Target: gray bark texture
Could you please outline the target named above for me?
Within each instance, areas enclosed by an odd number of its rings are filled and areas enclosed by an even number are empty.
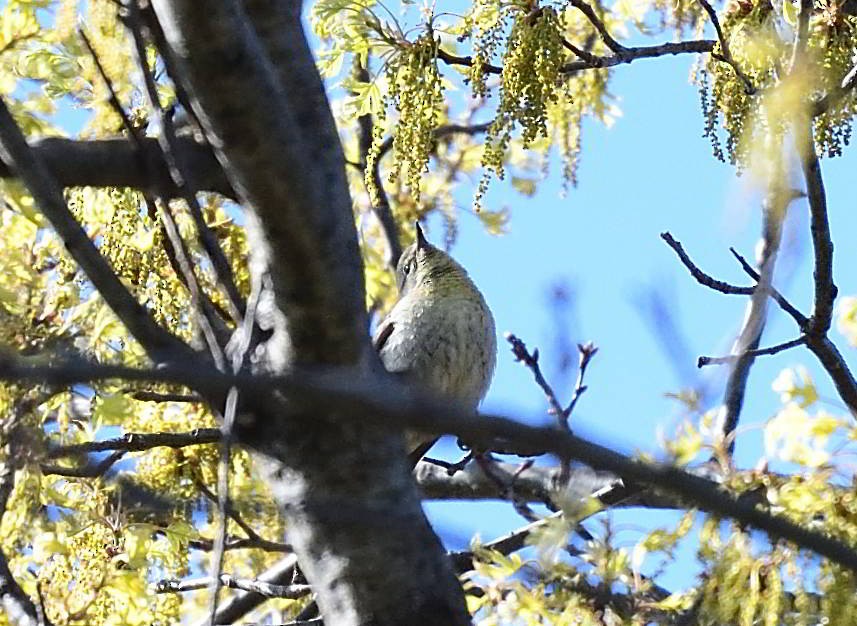
[[[379,368],[369,348],[362,269],[340,142],[323,88],[300,23],[300,3],[211,0],[202,5],[196,0],[153,0],[152,5],[165,37],[171,74],[187,94],[232,188],[253,219],[251,272],[270,281],[276,307],[274,334],[267,346],[265,369],[280,374],[293,369],[337,364]],[[253,407],[251,399],[248,414],[241,418],[238,439],[259,451],[264,473],[287,516],[290,542],[294,545],[301,567],[314,589],[326,625],[470,624],[459,585],[440,543],[426,521],[404,457],[401,434],[330,414],[309,404],[301,409],[313,417],[310,421],[290,419],[275,407]]]

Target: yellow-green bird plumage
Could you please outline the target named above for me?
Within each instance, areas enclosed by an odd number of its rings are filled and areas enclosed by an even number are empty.
[[[486,394],[493,374],[496,357],[496,335],[493,317],[482,295],[462,266],[446,253],[428,243],[417,224],[417,241],[403,252],[397,267],[397,280],[400,292],[399,299],[375,332],[374,344],[386,369],[429,391],[451,398],[474,410]],[[408,452],[436,439],[428,435],[408,435]]]

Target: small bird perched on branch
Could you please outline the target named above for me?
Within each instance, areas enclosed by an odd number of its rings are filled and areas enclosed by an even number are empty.
[[[443,251],[430,244],[416,223],[416,241],[401,254],[396,271],[399,299],[377,329],[372,342],[388,372],[397,374],[429,391],[451,398],[474,410],[485,396],[491,381],[496,359],[496,335],[493,317],[483,297],[463,267]],[[418,433],[406,433],[407,451],[414,465],[439,437]]]

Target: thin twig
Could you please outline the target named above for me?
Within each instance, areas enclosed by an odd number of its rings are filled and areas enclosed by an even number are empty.
[[[453,476],[464,469],[470,461],[475,458],[475,454],[473,450],[469,450],[459,461],[453,462],[449,462],[444,460],[432,458],[426,456],[422,457],[421,462],[432,464],[445,469],[448,476]]]
[[[221,586],[234,589],[256,593],[266,597],[275,598],[298,599],[309,595],[312,591],[309,585],[279,585],[261,581],[236,578],[228,574],[221,574],[219,578]],[[210,577],[182,580],[165,579],[158,582],[156,586],[156,593],[180,593],[205,589],[211,586],[212,582]]]
[[[162,403],[174,402],[177,403],[199,403],[204,402],[203,398],[196,394],[164,393],[142,390],[129,392],[131,398],[138,401]]]
[[[751,287],[737,286],[715,279],[701,270],[689,257],[683,248],[682,244],[678,241],[668,232],[663,232],[660,236],[675,252],[696,281],[704,286],[724,294],[753,295],[755,288]]]
[[[217,363],[219,349],[212,325],[217,321],[211,312],[220,309],[199,287],[188,260],[189,253],[180,235],[166,204],[159,204],[145,189],[142,193],[147,212],[151,217],[155,217],[156,207],[161,207],[162,213],[161,227],[167,243],[165,250],[176,274],[188,290],[192,300],[199,312],[201,328]],[[108,100],[112,108],[120,118],[127,133],[135,146],[140,167],[145,168],[143,136],[131,121],[121,103],[111,80],[107,74],[93,46],[83,30],[79,28],[78,33],[87,48],[108,91]]]
[[[114,464],[123,458],[127,451],[123,450],[117,450],[101,461],[80,467],[66,467],[57,465],[43,464],[40,467],[42,474],[47,475],[59,475],[68,477],[87,478],[94,478],[103,476]]]
[[[209,611],[211,626],[216,626],[219,590],[222,582],[221,575],[225,554],[227,526],[227,516],[230,510],[229,499],[229,478],[231,449],[239,395],[238,387],[231,386],[227,395],[221,428],[220,456],[218,464],[217,495],[219,522],[212,558],[213,566],[213,577],[210,584],[211,596]],[[239,329],[240,335],[237,346],[232,356],[232,372],[236,375],[241,371],[251,343],[253,330],[256,322],[255,317],[262,289],[262,278],[258,274],[253,277],[252,287],[244,318]],[[258,536],[253,529],[246,525],[241,526],[249,536]],[[235,512],[233,519],[240,519]]]
[[[518,497],[514,488],[515,481],[518,476],[532,466],[534,459],[528,459],[511,475],[507,482],[505,473],[498,473],[495,469],[495,460],[488,455],[476,455],[475,460],[485,476],[495,484],[502,498],[511,502],[516,512],[529,522],[537,521],[540,517],[529,507],[526,499]]]
[[[84,455],[92,453],[108,451],[144,451],[159,447],[178,448],[209,443],[214,443],[220,440],[220,430],[216,428],[203,428],[179,433],[127,433],[119,437],[96,441],[59,446],[48,451],[45,458],[52,459]]]
[[[268,541],[263,538],[253,539],[245,537],[228,537],[223,550],[230,551],[242,549],[257,549],[275,553],[293,553],[293,547],[289,543]],[[209,552],[214,550],[214,539],[202,538],[188,540],[188,546],[192,549]]]
[[[92,44],[82,28],[78,28],[77,32],[88,51],[95,65],[98,72],[108,91],[108,99],[112,109],[119,116],[123,126],[133,141],[137,150],[142,164],[143,138],[137,127],[133,124],[124,107],[119,100],[118,95],[112,82],[106,72]]]
[[[437,127],[432,134],[435,141],[454,135],[463,135],[472,136],[481,134],[487,132],[495,121],[492,120],[487,122],[472,124],[447,124]],[[379,147],[379,159],[385,155],[392,149],[394,142],[394,137],[388,137],[383,141]]]
[[[506,333],[505,338],[510,345],[516,361],[523,363],[531,371],[536,382],[544,393],[548,402],[550,408],[549,413],[556,417],[558,425],[567,430],[568,424],[565,418],[565,412],[557,398],[555,393],[550,385],[545,379],[541,371],[539,364],[539,352],[536,347],[531,354],[528,350],[525,343],[512,333]]]
[[[161,136],[159,142],[164,161],[177,188],[181,189],[185,200],[189,206],[196,201],[195,195],[188,190],[186,182],[179,169],[172,150],[173,144],[170,138],[171,122],[165,114],[161,105],[156,82],[148,66],[144,40],[136,2],[129,2],[127,6],[128,14],[126,21],[134,43],[133,48],[137,65],[143,77],[144,89],[150,109],[154,112],[161,126]],[[216,365],[220,369],[225,369],[225,359],[222,348],[214,331],[215,322],[210,313],[211,307],[205,307],[204,302],[208,297],[201,288],[190,260],[190,254],[180,234],[168,204],[154,199],[164,227],[191,298],[192,305],[195,310],[198,323]]]
[[[290,548],[288,544],[266,540],[257,533],[242,517],[231,501],[230,499],[226,504],[225,511],[226,515],[236,523],[244,532],[247,536],[246,541],[255,547],[275,551],[288,551]],[[197,478],[194,483],[205,497],[219,506],[219,497],[214,493],[203,483],[201,479]],[[230,542],[227,541],[223,549],[230,549]],[[212,550],[216,545],[216,541],[210,541]]]
[[[239,622],[243,616],[266,600],[266,596],[253,592],[246,592],[233,595],[221,605],[216,618],[217,624],[231,624]],[[296,582],[294,577],[296,565],[296,557],[292,554],[282,558],[262,574],[256,577],[257,581],[275,585],[290,586]],[[194,626],[201,626],[208,623],[208,619],[206,615],[206,621],[193,622]]]
[[[720,357],[700,356],[696,364],[700,368],[710,365],[721,364],[729,364],[733,363],[741,358],[748,356],[756,357],[760,356],[773,355],[791,348],[806,344],[807,340],[806,336],[802,336],[795,339],[791,340],[765,348],[749,350],[742,353]]]
[[[580,397],[589,388],[584,384],[584,379],[588,366],[592,359],[599,350],[592,342],[587,342],[582,344],[578,344],[579,357],[578,372],[575,386],[570,403],[563,412],[567,420],[570,417]]]
[[[565,39],[563,39],[562,42],[563,46],[574,54],[583,61],[591,65],[597,65],[599,61],[599,57],[573,44]]]
[[[592,6],[582,0],[570,0],[569,4],[573,6],[583,13],[597,31],[607,47],[613,52],[619,55],[624,55],[629,49],[622,45],[610,35],[603,21],[595,12]]]
[[[793,318],[801,330],[805,330],[810,320],[795,307],[777,290],[771,286],[770,289],[770,295],[780,307]],[[759,274],[752,266],[734,247],[730,247],[730,251],[741,265],[745,272],[752,278],[757,281],[759,280]]]

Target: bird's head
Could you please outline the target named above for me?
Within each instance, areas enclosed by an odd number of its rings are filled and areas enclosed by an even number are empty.
[[[454,290],[463,287],[472,285],[464,268],[445,252],[432,245],[425,237],[418,222],[416,228],[416,241],[403,251],[397,266],[396,275],[400,298],[417,288],[422,289]]]

